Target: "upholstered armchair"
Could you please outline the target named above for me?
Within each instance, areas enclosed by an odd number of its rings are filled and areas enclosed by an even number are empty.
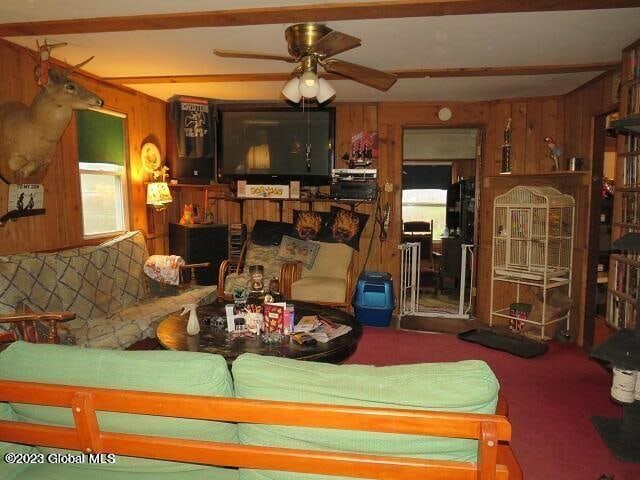
[[[287,262],[281,265],[280,282],[282,292],[287,299],[304,301],[344,308],[350,307],[353,288],[354,265],[353,256],[353,249],[345,244],[337,243],[317,242],[320,246],[314,263],[310,269],[297,262]]]

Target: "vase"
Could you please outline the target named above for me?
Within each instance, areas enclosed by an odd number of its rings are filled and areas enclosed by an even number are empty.
[[[187,335],[196,335],[200,332],[200,327],[196,311],[197,305],[195,304],[189,304],[187,305],[183,305],[183,309],[182,314],[183,315],[188,312],[189,316],[187,324]]]

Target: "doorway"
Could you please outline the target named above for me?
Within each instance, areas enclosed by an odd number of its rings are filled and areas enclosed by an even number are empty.
[[[615,131],[609,128],[610,122],[618,117],[617,112],[607,112],[594,116],[593,120],[592,171],[593,182],[591,188],[591,213],[589,235],[589,258],[587,266],[586,296],[583,346],[588,351],[594,346],[606,340],[612,331],[606,324],[606,316],[608,308],[609,258],[611,251],[613,220],[613,196],[615,185],[617,158],[617,139]]]
[[[415,313],[422,316],[468,319],[473,314],[474,270],[474,247],[476,235],[476,190],[475,179],[480,166],[481,132],[478,128],[446,128],[413,127],[403,129],[402,243],[419,243],[420,250],[416,277],[418,281]]]

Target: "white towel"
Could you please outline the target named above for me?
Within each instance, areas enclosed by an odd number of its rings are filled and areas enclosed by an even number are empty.
[[[180,281],[180,266],[186,264],[182,257],[174,255],[151,255],[146,261],[143,270],[148,277],[159,282],[174,285],[179,285]]]

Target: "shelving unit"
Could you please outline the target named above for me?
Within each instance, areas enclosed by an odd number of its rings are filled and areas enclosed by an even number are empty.
[[[613,241],[627,233],[640,231],[640,42],[636,42],[623,50],[621,94],[620,108],[621,118],[610,125],[618,132],[618,150],[616,170],[616,188],[614,198],[613,229]],[[615,329],[635,327],[637,310],[639,306],[640,290],[637,285],[640,280],[640,259],[638,255],[624,251],[610,256],[610,260],[607,311],[606,321],[609,326]]]
[[[313,210],[313,205],[317,203],[328,203],[338,205],[345,206],[353,210],[358,206],[362,204],[374,204],[376,199],[371,200],[363,199],[362,200],[336,199],[318,196],[314,197],[289,198],[285,199],[271,198],[241,198],[234,195],[229,189],[227,185],[221,184],[202,185],[186,184],[171,184],[170,187],[174,193],[179,193],[175,195],[178,204],[182,203],[180,202],[180,189],[193,190],[197,190],[202,199],[202,205],[209,209],[212,203],[219,202],[233,202],[239,205],[240,211],[240,219],[244,219],[244,202],[261,201],[272,202],[278,204],[279,212],[279,216],[282,221],[283,214],[283,207],[285,202],[294,202],[308,205],[309,210]]]
[[[540,338],[546,339],[545,330],[547,326],[564,321],[569,329],[570,311],[558,318],[546,320],[547,299],[549,290],[566,286],[567,296],[571,296],[571,280],[573,253],[573,242],[575,203],[573,197],[563,194],[551,187],[518,186],[496,197],[494,205],[493,248],[493,261],[491,286],[490,325],[493,325],[494,317],[511,319],[535,325],[540,328]],[[521,286],[539,288],[542,296],[542,309],[540,321],[519,318],[510,314],[510,303],[519,303],[521,299]],[[504,283],[516,285],[516,295],[509,304],[495,307],[494,292],[502,287]]]

